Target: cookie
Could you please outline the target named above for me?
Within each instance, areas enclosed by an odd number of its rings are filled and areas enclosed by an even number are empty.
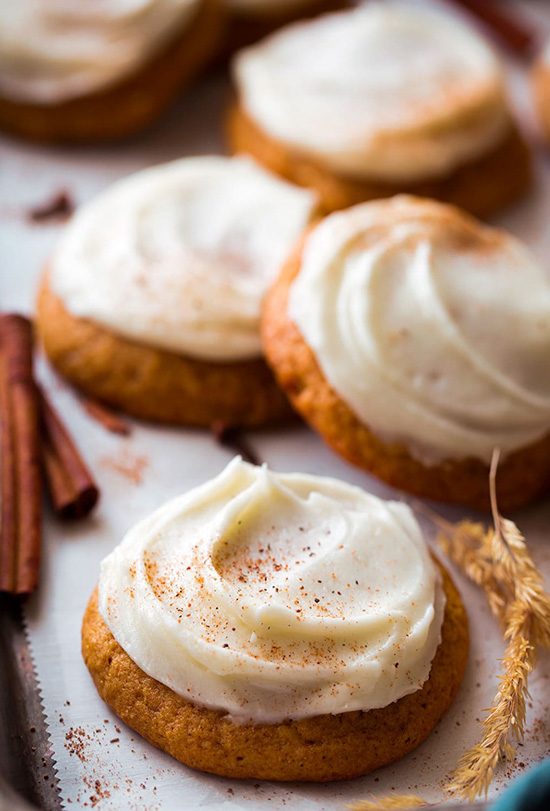
[[[246,159],[203,157],[184,159],[140,172],[121,181],[82,208],[68,227],[46,270],[38,299],[37,325],[47,356],[62,375],[83,391],[132,415],[155,421],[206,427],[215,421],[244,426],[256,426],[289,418],[293,413],[262,358],[259,328],[261,299],[299,234],[317,210],[313,194],[287,185]]]
[[[502,451],[496,484],[501,510],[520,507],[548,491],[550,480],[550,383],[546,361],[550,348],[550,291],[545,274],[526,248],[504,232],[487,228],[450,206],[416,198],[400,197],[366,204],[331,215],[307,234],[265,300],[262,327],[266,357],[295,408],[341,456],[394,486],[422,497],[462,504],[478,509],[489,509],[489,466],[494,449]]]
[[[300,474],[277,474],[234,460],[217,479],[170,503],[133,530],[102,565],[99,593],[93,592],[82,625],[82,653],[100,696],[126,724],[158,747],[190,767],[227,777],[290,781],[326,781],[356,777],[401,758],[426,739],[453,701],[463,677],[468,655],[468,622],[462,601],[445,568],[434,566],[412,513],[405,505],[382,501],[344,483]],[[225,532],[216,541],[204,521],[207,515],[222,518]]]
[[[126,12],[120,3],[115,4],[110,12],[93,10],[91,19],[83,18],[81,9],[68,16],[66,3],[60,13],[50,2],[39,11],[32,0],[17,0],[17,14],[9,15],[7,8],[3,11],[0,28],[4,25],[7,48],[0,55],[0,128],[15,135],[40,142],[81,143],[108,141],[127,137],[149,126],[211,60],[221,41],[223,29],[223,13],[218,0],[180,0],[161,9],[156,1],[140,14]],[[61,12],[64,16],[63,26],[58,25]]]
[[[47,356],[59,373],[83,392],[137,418],[161,423],[208,427],[217,421],[232,426],[256,426],[290,420],[293,413],[286,398],[278,387],[263,360],[257,359],[228,364],[202,361],[127,340],[85,319],[74,317],[51,290],[45,277],[38,297],[37,316],[40,336]]]
[[[249,154],[271,171],[298,185],[313,189],[318,195],[322,209],[328,213],[364,202],[393,196],[401,192],[449,202],[481,218],[487,217],[515,202],[527,192],[532,181],[530,152],[516,125],[511,122],[505,138],[490,153],[461,166],[445,177],[413,182],[404,182],[357,178],[331,172],[312,156],[288,147],[259,128],[239,103],[234,103],[228,114],[227,121],[228,143],[235,154]]]
[[[151,743],[190,767],[231,778],[282,781],[328,781],[358,777],[402,758],[425,740],[452,703],[461,683],[467,659],[468,641],[466,614],[458,593],[447,575],[446,582],[447,605],[442,642],[434,660],[430,677],[419,692],[405,697],[389,707],[371,711],[319,716],[311,719],[264,726],[237,725],[223,717],[222,713],[206,709],[187,701],[140,670],[116,641],[98,612],[96,594],[92,597],[85,615],[82,632],[83,656],[100,695],[122,720]]]
[[[411,8],[408,3],[374,4],[296,24],[239,53],[232,64],[237,96],[228,117],[228,141],[234,153],[248,152],[269,169],[295,183],[315,189],[326,212],[402,192],[441,199],[484,217],[515,201],[528,189],[531,179],[529,150],[511,115],[505,93],[502,67],[488,45],[475,31],[442,10]]]

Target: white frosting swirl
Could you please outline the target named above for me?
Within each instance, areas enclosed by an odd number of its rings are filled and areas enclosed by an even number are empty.
[[[195,703],[223,711],[239,722],[274,723],[287,719],[383,707],[420,688],[427,678],[441,635],[444,595],[417,522],[407,505],[384,501],[337,480],[299,474],[277,474],[235,458],[217,478],[172,501],[130,531],[120,545],[102,563],[99,587],[100,612],[117,641],[143,671]]]
[[[550,428],[550,282],[527,248],[506,233],[485,227],[452,207],[403,195],[389,200],[364,204],[330,216],[313,231],[305,244],[300,271],[290,288],[289,313],[312,350],[328,382],[370,429],[388,440],[399,440],[424,461],[472,457],[488,462],[495,446],[505,454],[539,440]]]
[[[77,213],[64,235],[51,263],[50,286],[73,315],[94,321],[117,333],[145,344],[207,360],[228,361],[251,358],[261,355],[259,332],[260,305],[265,291],[314,211],[315,199],[311,192],[287,184],[244,158],[200,157],[181,160],[145,170],[116,183]]]
[[[236,56],[234,69],[240,100],[249,116],[268,134],[292,147],[315,157],[333,170],[348,175],[391,181],[407,182],[444,175],[490,150],[510,127],[500,65],[488,45],[477,33],[452,16],[438,10],[387,0],[383,3],[371,2],[353,11],[329,15],[288,27]]]
[[[3,0],[0,9],[0,94],[18,101],[52,104],[92,93],[127,77],[153,56],[160,47],[191,20],[198,8],[201,0],[94,0],[83,2],[79,0]]]

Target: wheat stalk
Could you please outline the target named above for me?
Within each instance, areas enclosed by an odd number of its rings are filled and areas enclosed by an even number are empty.
[[[353,803],[347,806],[352,811],[399,811],[402,809],[410,809],[424,807],[429,804],[415,795],[390,795],[380,799],[363,800]]]
[[[496,477],[499,455],[495,452],[491,463],[490,478],[490,495],[494,528],[482,533],[470,533],[458,524],[458,531],[444,537],[444,546],[451,559],[460,566],[473,581],[483,586],[491,609],[503,625],[506,648],[502,662],[503,670],[495,700],[483,723],[482,740],[462,757],[447,787],[448,792],[471,800],[481,794],[486,794],[497,766],[502,759],[510,759],[516,754],[512,741],[521,741],[524,735],[526,706],[528,695],[528,677],[535,664],[538,646],[550,647],[550,596],[545,592],[542,579],[529,553],[525,539],[515,524],[499,514],[496,493]],[[466,550],[460,547],[466,534]]]
[[[464,521],[452,524],[426,508],[420,508],[437,525],[439,532],[438,540],[442,549],[470,580],[484,590],[491,611],[501,624],[506,647],[502,662],[503,670],[493,705],[488,711],[482,726],[483,730],[481,741],[462,756],[445,789],[450,794],[472,801],[479,795],[486,794],[498,765],[502,760],[514,758],[515,752],[514,743],[524,738],[529,675],[535,666],[537,649],[541,647],[550,648],[550,596],[545,591],[542,578],[531,557],[525,539],[514,522],[500,515],[496,493],[496,480],[499,452],[495,450],[491,462],[489,481],[493,527],[488,529],[479,523]],[[356,811],[368,811],[372,809],[411,808],[426,805],[422,798],[412,795],[393,796],[374,801],[365,801],[349,806]]]

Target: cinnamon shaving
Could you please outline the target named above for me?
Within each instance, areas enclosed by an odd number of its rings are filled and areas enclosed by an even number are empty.
[[[222,421],[214,421],[211,426],[212,433],[217,442],[222,446],[240,455],[245,461],[255,465],[260,465],[261,461],[256,453],[243,436],[242,432],[238,427],[230,425]]]
[[[131,432],[131,428],[128,422],[115,412],[102,403],[87,397],[82,396],[82,401],[85,411],[108,431],[115,434],[123,436],[129,436]]]
[[[30,209],[27,214],[29,221],[36,223],[40,223],[54,221],[65,221],[71,216],[74,210],[74,204],[68,192],[62,189],[55,193],[51,199]]]

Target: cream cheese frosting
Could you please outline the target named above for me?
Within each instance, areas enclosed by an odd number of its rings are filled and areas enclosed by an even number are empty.
[[[547,276],[527,248],[507,233],[483,226],[452,207],[403,195],[389,200],[364,204],[328,217],[312,231],[305,244],[299,273],[291,285],[288,312],[314,354],[327,381],[365,425],[384,439],[404,443],[415,456],[427,462],[474,457],[489,463],[494,447],[505,455],[538,440],[550,430],[550,284]]]
[[[51,104],[90,94],[127,77],[155,54],[158,49],[180,29],[184,28],[198,10],[201,0],[94,0],[87,2],[67,0],[3,0],[0,4],[0,93],[12,100]]]
[[[261,354],[259,331],[260,306],[263,295],[316,208],[314,194],[281,181],[245,158],[200,157],[180,160],[142,171],[118,182],[81,209],[66,230],[51,263],[50,287],[73,315],[93,321],[122,336],[155,347],[202,359],[224,362],[254,358]]]
[[[504,95],[502,69],[492,50],[478,34],[456,18],[437,9],[388,0],[382,3],[373,1],[357,9],[294,24],[236,55],[234,73],[242,106],[255,123],[270,136],[321,161],[327,167],[342,174],[391,182],[409,182],[449,174],[456,168],[486,153],[502,139],[511,124]]]
[[[281,474],[234,459],[218,477],[172,501],[132,529],[102,564],[99,585],[99,611],[119,644],[144,672],[196,704],[226,712],[235,722],[277,723],[285,720],[383,707],[419,689],[426,680],[440,639],[445,596],[413,512],[404,504],[383,501],[357,488],[334,479],[298,474]]]

